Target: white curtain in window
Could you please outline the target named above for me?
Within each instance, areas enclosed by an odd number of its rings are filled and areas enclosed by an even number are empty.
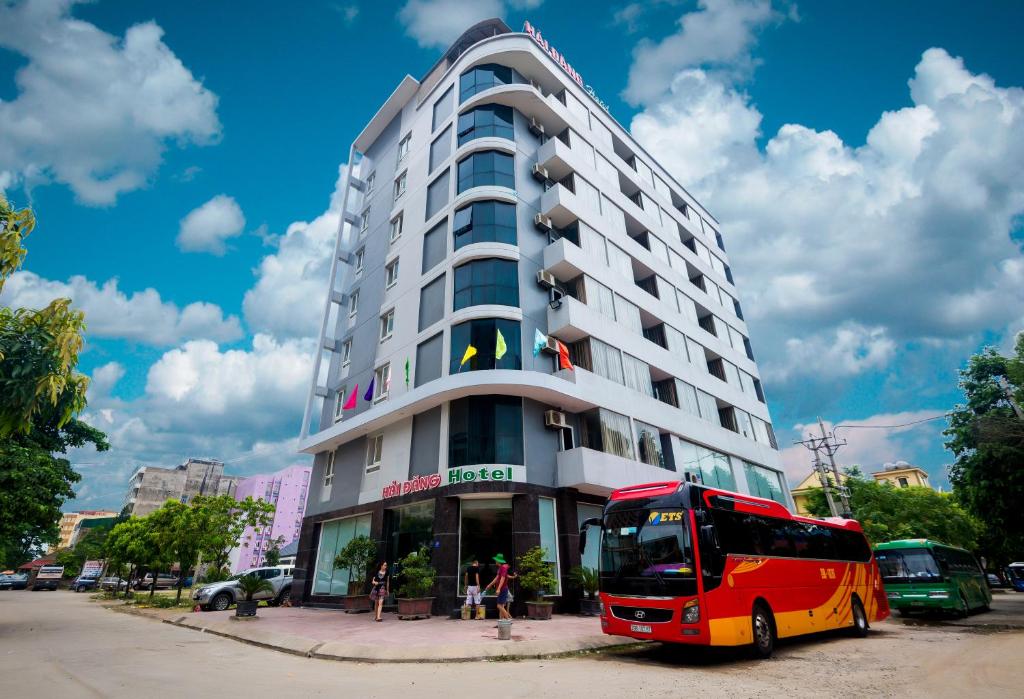
[[[583,250],[604,264],[608,265],[608,258],[605,239],[603,236],[590,226],[582,221],[578,221],[578,225],[579,235]]]
[[[677,300],[681,313],[688,318],[695,324],[697,324],[698,318],[696,307],[694,301],[688,296],[681,291],[677,289]]]
[[[673,353],[678,358],[685,362],[689,361],[685,335],[666,323],[664,326],[669,351]]]
[[[677,252],[675,250],[669,249],[668,253],[670,266],[682,275],[686,276],[687,272],[684,258]]]
[[[697,397],[700,410],[700,415],[703,419],[721,427],[721,423],[716,401],[713,396],[699,389],[696,389]]]
[[[594,373],[624,385],[624,378],[620,353],[618,349],[592,337],[589,340]]]
[[[605,146],[609,149],[613,148],[612,132],[608,129],[596,118],[591,119],[591,129],[594,135],[596,142]]]
[[[743,392],[756,397],[756,392],[753,381],[753,377],[749,374],[741,370],[739,372],[741,385]]]
[[[707,371],[707,361],[704,347],[688,336],[686,336],[687,347],[691,364],[698,367],[702,367],[705,372]]]
[[[727,382],[738,389],[742,390],[742,386],[740,380],[739,371],[735,365],[723,359],[722,363]]]
[[[744,411],[738,408],[734,408],[735,416],[739,433],[752,440],[755,438],[754,431],[751,422],[751,416]]]
[[[655,427],[634,419],[639,461],[644,463],[666,469],[659,430]]]
[[[632,258],[620,248],[610,241],[607,244],[608,260],[609,266],[618,273],[631,281],[633,280]]]
[[[754,438],[756,442],[770,446],[771,444],[767,423],[759,418],[751,415],[750,418],[753,428]]]
[[[650,368],[648,364],[626,353],[622,353],[622,358],[624,374],[624,384],[629,388],[653,397],[654,393],[650,373]]]
[[[669,259],[667,246],[662,240],[653,234],[648,234],[648,240],[652,255],[666,264],[670,264]]]
[[[615,316],[617,320],[635,333],[642,334],[643,330],[639,307],[626,299],[616,294],[614,297],[615,311]]]
[[[677,394],[679,402],[679,407],[685,412],[694,416],[700,417],[700,410],[695,387],[688,383],[679,379],[676,379]]]
[[[616,318],[613,295],[610,289],[589,276],[584,276],[585,301],[588,306],[603,315],[613,320]]]
[[[606,197],[602,195],[602,212],[606,219],[609,223],[613,231],[625,233],[626,229],[624,213],[619,207],[614,204]]]
[[[671,201],[671,192],[666,182],[659,176],[655,174],[654,179],[654,183],[655,191],[663,196],[666,201]]]
[[[599,191],[589,182],[577,175],[574,177],[575,193],[582,206],[595,215],[601,215],[601,205]]]
[[[724,264],[721,260],[717,255],[711,255],[711,264],[714,270],[720,275],[724,278],[726,277]]]
[[[595,167],[595,152],[593,146],[579,135],[576,131],[570,129],[570,136],[571,150],[578,154],[583,161],[591,167]]]
[[[603,451],[630,459],[634,459],[634,454],[629,417],[602,408],[598,410],[601,428]]]
[[[707,247],[702,243],[700,241],[695,239],[694,242],[697,250],[697,254],[700,259],[710,266],[711,264],[710,253]]]
[[[619,182],[618,175],[618,171],[610,161],[599,153],[597,156],[597,170],[600,176],[608,182],[613,184],[617,187]]]

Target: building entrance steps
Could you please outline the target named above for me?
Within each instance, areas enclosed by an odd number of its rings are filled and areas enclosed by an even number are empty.
[[[372,662],[472,661],[493,658],[538,658],[636,644],[633,638],[603,635],[598,618],[556,614],[550,621],[514,620],[510,641],[499,641],[494,619],[466,620],[437,617],[415,621],[400,621],[395,614],[384,614],[384,623],[374,623],[369,615],[347,615],[340,609],[296,608],[260,608],[257,622],[250,624],[230,623],[235,611],[153,615],[167,623],[232,638],[244,642],[303,656],[327,659]]]

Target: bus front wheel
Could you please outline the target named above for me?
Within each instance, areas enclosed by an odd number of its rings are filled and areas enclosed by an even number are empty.
[[[853,623],[852,632],[855,637],[863,638],[868,635],[869,626],[866,614],[862,604],[858,598],[854,597],[851,602],[851,607],[853,619]]]
[[[775,632],[771,612],[762,604],[758,603],[753,609],[752,618],[753,654],[758,658],[765,659],[770,658],[774,650]]]

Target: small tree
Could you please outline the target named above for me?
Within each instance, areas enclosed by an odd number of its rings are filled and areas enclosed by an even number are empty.
[[[359,590],[356,594],[365,594],[369,567],[377,554],[377,545],[373,540],[363,534],[352,539],[337,555],[334,561],[334,567],[338,569],[347,568],[349,572],[348,577],[348,586],[349,594],[353,594],[352,584],[355,579],[359,581]]]
[[[533,598],[538,602],[543,601],[543,593],[557,588],[558,581],[554,573],[554,564],[544,560],[545,550],[539,546],[534,546],[518,558],[519,580],[523,589],[533,594]]]
[[[212,497],[200,496],[193,499],[191,506],[194,510],[191,521],[200,540],[199,552],[203,559],[217,569],[223,569],[228,565],[231,550],[239,546],[241,538],[247,527],[260,528],[269,526],[273,522],[274,505],[262,500],[254,500],[251,496],[242,501],[236,501],[230,494]]]
[[[283,541],[283,537],[279,536],[272,541],[264,556],[264,562],[266,566],[277,566],[280,564],[281,556],[280,546]]]
[[[199,512],[196,507],[187,505],[175,500],[168,500],[161,508],[151,513],[147,518],[159,547],[168,553],[170,559],[178,561],[179,571],[176,598],[176,603],[180,602],[185,577],[190,569],[197,564],[203,536],[203,532],[197,521]]]
[[[273,586],[268,580],[261,578],[253,573],[238,578],[237,585],[244,596],[245,601],[249,602],[253,601],[253,596],[263,592],[273,592]]]
[[[593,600],[599,588],[599,580],[597,570],[593,568],[582,566],[575,566],[570,573],[570,579],[573,585],[580,588],[588,598]]]
[[[400,560],[400,584],[398,588],[398,594],[405,598],[423,598],[428,596],[434,588],[436,573],[430,561],[430,550],[426,545],[422,545],[418,550],[410,553]]]

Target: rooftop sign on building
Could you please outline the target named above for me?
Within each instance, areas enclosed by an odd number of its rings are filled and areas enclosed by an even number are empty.
[[[566,61],[565,57],[542,36],[542,32],[533,26],[528,20],[524,22],[524,32],[533,38],[537,45],[545,51],[560,67],[566,73],[586,91],[604,111],[609,112],[609,107],[596,94],[592,86],[586,83],[580,74]]]

